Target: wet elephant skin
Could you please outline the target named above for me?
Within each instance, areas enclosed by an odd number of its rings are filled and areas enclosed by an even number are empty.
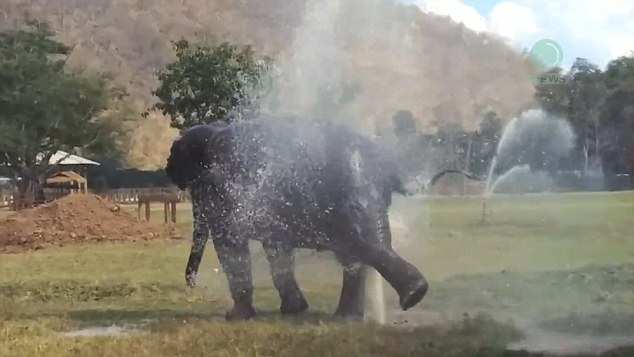
[[[407,310],[421,301],[428,289],[428,284],[421,272],[392,249],[388,213],[393,191],[403,193],[402,186],[394,173],[393,165],[370,139],[329,121],[276,117],[262,117],[249,122],[203,125],[191,128],[173,143],[166,167],[167,176],[181,189],[189,189],[192,197],[194,221],[193,243],[186,270],[187,283],[193,286],[206,243],[210,237],[227,278],[235,307],[227,314],[227,319],[246,319],[255,315],[252,298],[253,292],[250,255],[248,245],[250,239],[261,241],[268,259],[274,284],[280,295],[282,314],[293,314],[305,311],[308,305],[294,277],[293,249],[302,248],[332,251],[343,266],[343,283],[336,316],[363,318],[365,277],[367,267],[375,268],[399,295],[401,308]]]

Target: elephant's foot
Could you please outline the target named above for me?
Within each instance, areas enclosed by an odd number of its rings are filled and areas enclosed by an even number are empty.
[[[281,313],[286,315],[299,314],[307,310],[309,306],[302,293],[299,290],[298,292],[290,295],[282,299],[280,309]]]
[[[256,311],[251,305],[247,305],[243,306],[235,305],[233,309],[227,313],[225,317],[227,321],[232,321],[247,320],[252,318],[256,316]]]
[[[356,306],[352,307],[345,307],[339,306],[335,313],[335,317],[356,321],[362,321],[364,318],[364,311],[363,307]]]
[[[352,320],[363,320],[365,314],[364,297],[363,292],[360,292],[359,295],[351,297],[343,296],[340,300],[337,308],[335,312],[335,317],[337,317]]]
[[[423,279],[417,282],[415,286],[406,293],[400,296],[400,305],[403,311],[406,311],[420,302],[426,294],[428,290],[428,285],[427,280]]]
[[[419,270],[414,266],[406,261],[390,249],[383,253],[381,257],[373,262],[373,266],[394,289],[398,293],[400,306],[403,311],[407,310],[418,304],[424,297],[428,290],[428,284],[425,278]]]

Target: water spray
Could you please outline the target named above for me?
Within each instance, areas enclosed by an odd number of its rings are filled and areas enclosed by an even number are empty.
[[[492,192],[492,187],[493,175],[497,166],[497,155],[493,157],[487,176],[486,184],[483,196],[482,205],[482,223],[485,224],[487,223],[487,203],[490,196]]]
[[[369,298],[371,314],[371,318],[366,316],[366,319],[370,319],[382,325],[386,323],[386,310],[385,293],[383,279],[381,275],[376,270],[372,269],[368,278],[368,288],[365,295]]]

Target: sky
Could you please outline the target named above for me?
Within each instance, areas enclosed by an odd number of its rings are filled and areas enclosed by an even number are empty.
[[[557,42],[563,53],[561,66],[568,68],[577,57],[585,58],[603,68],[611,60],[624,55],[630,55],[634,49],[634,0],[400,0],[406,3],[416,4],[424,11],[450,16],[454,21],[463,22],[465,26],[479,32],[484,31],[497,34],[521,51],[525,49],[530,50],[537,41],[545,39]]]

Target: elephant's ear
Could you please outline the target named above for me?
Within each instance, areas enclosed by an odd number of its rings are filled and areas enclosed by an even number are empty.
[[[216,185],[223,185],[226,180],[229,176],[229,167],[231,162],[234,142],[234,129],[232,125],[226,125],[216,124],[215,129],[210,137],[206,139],[204,148],[199,154],[197,158],[201,164],[203,171],[202,176],[205,182]]]
[[[228,160],[231,153],[234,141],[234,128],[232,125],[222,124],[215,124],[213,132],[205,141],[205,147],[201,154],[200,158],[204,165],[210,166],[214,164],[223,163]]]
[[[194,161],[192,160],[186,147],[185,137],[180,138],[175,140],[170,149],[170,153],[167,160],[165,171],[171,182],[177,186],[182,190],[186,189],[190,181],[192,176],[194,176]]]

